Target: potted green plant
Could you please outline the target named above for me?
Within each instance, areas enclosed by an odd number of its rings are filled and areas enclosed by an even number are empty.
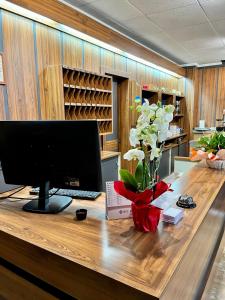
[[[192,155],[191,159],[194,161],[195,160],[201,160],[205,159],[207,164],[210,168],[223,169],[225,168],[225,132],[216,132],[209,136],[204,136],[199,139],[194,150],[192,150]]]

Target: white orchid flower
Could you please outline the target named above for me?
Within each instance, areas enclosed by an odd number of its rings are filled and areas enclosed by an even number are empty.
[[[167,131],[160,131],[158,135],[158,142],[161,143],[167,139]]]
[[[173,105],[169,104],[170,105],[166,105],[164,108],[166,113],[172,114],[174,112],[175,108]]]
[[[133,128],[130,130],[129,142],[130,140],[130,145],[134,147],[139,143],[139,141],[137,137],[137,129]]]
[[[173,120],[173,113],[165,113],[164,116],[164,120],[169,123],[170,122]]]
[[[151,110],[154,111],[158,110],[159,109],[158,105],[154,104],[151,104],[150,107]]]
[[[152,146],[150,147],[152,148],[156,147],[157,137],[157,135],[153,134],[149,134],[145,136],[143,140],[144,144]]]
[[[144,102],[142,106],[149,106],[149,100],[145,98],[144,97]]]
[[[162,118],[164,115],[164,110],[162,108],[158,108],[158,110],[156,112],[156,118]]]
[[[124,154],[123,158],[129,161],[139,159],[137,160],[142,161],[144,159],[145,155],[143,151],[138,149],[132,149],[130,150]]]
[[[151,149],[150,160],[154,160],[154,158],[158,158],[159,157],[161,153],[160,148],[153,148]]]

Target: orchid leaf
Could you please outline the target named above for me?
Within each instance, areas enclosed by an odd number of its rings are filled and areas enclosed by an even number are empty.
[[[135,173],[135,179],[138,184],[141,184],[143,180],[143,164],[141,160],[137,165]]]
[[[129,171],[125,169],[121,169],[120,171],[120,175],[122,180],[127,188],[135,191],[137,190],[137,182],[133,175],[129,173]]]

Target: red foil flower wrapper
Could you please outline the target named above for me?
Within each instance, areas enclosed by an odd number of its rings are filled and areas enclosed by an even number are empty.
[[[131,191],[127,189],[122,181],[114,181],[114,188],[117,193],[131,201],[132,211],[134,224],[137,230],[145,232],[155,232],[157,228],[159,222],[161,210],[158,208],[151,205],[151,201],[158,197],[170,188],[171,186],[162,181],[156,184],[154,189],[148,189],[140,193],[136,193]]]

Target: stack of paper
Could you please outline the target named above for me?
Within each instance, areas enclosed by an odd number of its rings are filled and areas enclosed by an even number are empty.
[[[169,207],[171,208],[169,208],[163,212],[162,219],[165,223],[166,222],[173,224],[176,224],[182,219],[184,214],[184,210],[179,208]]]

